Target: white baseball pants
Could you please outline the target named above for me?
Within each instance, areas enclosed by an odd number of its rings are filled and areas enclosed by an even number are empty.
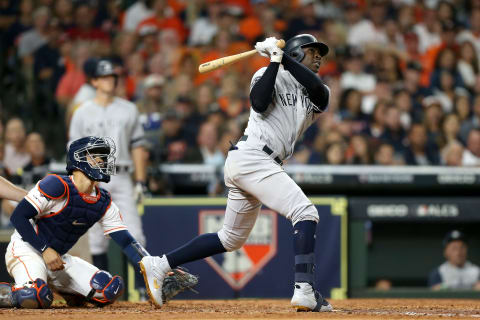
[[[312,220],[318,222],[319,218],[317,210],[301,189],[288,175],[281,166],[274,161],[272,157],[260,150],[249,147],[247,143],[241,142],[237,144],[239,150],[230,151],[226,160],[224,171],[225,184],[229,189],[226,212],[223,226],[218,235],[223,245],[227,251],[232,251],[240,248],[246,241],[254,225],[261,207],[262,203],[292,221],[293,225],[302,220]]]
[[[50,288],[62,293],[79,294],[86,297],[91,291],[90,281],[93,276],[99,269],[91,264],[77,257],[66,254],[61,257],[65,263],[63,270],[53,272],[48,269],[40,253],[30,246],[28,243],[21,240],[12,240],[9,244],[5,256],[7,270],[14,279],[17,286],[21,286],[39,278],[47,282]],[[103,298],[102,293],[95,293],[94,297]]]

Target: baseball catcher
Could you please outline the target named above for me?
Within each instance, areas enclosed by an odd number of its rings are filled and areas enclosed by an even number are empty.
[[[109,193],[97,186],[100,181],[107,183],[115,172],[115,145],[111,139],[89,136],[73,141],[69,148],[67,156],[67,176],[48,175],[36,184],[20,202],[11,216],[11,221],[16,230],[12,236],[5,256],[8,273],[15,279],[15,284],[0,283],[0,306],[5,307],[34,308],[49,308],[53,302],[53,290],[62,295],[70,306],[81,306],[89,302],[101,307],[112,303],[124,292],[124,282],[120,276],[108,273],[77,257],[66,254],[69,250],[84,233],[97,221],[101,224],[104,234],[110,236],[121,248],[130,261],[135,265],[144,257],[150,254],[132,237],[124,223],[118,208],[112,201]],[[198,278],[180,270],[174,270],[167,277],[164,295],[167,300],[179,292],[196,284]],[[150,271],[148,281],[163,281],[163,278],[156,280]]]

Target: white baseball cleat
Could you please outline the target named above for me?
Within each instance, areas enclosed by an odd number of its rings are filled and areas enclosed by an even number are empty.
[[[163,282],[166,276],[170,269],[168,262],[165,256],[160,257],[158,256],[145,256],[139,263],[141,271],[143,275],[146,286],[146,289],[152,303],[159,309],[163,304],[162,290]]]
[[[314,290],[312,286],[308,283],[295,283],[295,287],[294,294],[291,301],[291,305],[296,308],[298,312],[304,311],[319,312],[328,312],[333,310],[333,309],[329,302],[323,298],[319,292]]]

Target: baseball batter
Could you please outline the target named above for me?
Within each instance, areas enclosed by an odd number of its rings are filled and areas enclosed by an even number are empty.
[[[36,184],[20,202],[11,216],[11,221],[16,229],[7,248],[5,258],[8,272],[15,280],[15,286],[4,283],[0,283],[0,307],[46,308],[50,306],[53,300],[52,288],[63,295],[69,305],[81,305],[88,301],[98,305],[113,303],[123,293],[124,283],[121,277],[113,276],[81,259],[66,253],[86,231],[98,221],[104,234],[108,235],[118,243],[132,263],[137,264],[143,256],[148,254],[138,242],[131,236],[122,220],[118,207],[112,202],[109,193],[97,186],[100,181],[107,183],[115,169],[115,147],[113,142],[106,138],[86,137],[72,142],[67,155],[67,170],[69,176],[48,175]]]
[[[114,96],[117,79],[112,62],[100,59],[97,63],[91,84],[96,88],[96,95],[94,99],[86,101],[74,112],[69,131],[69,137],[70,141],[87,136],[110,136],[118,147],[116,155],[117,160],[116,169],[117,174],[113,176],[110,183],[101,186],[110,192],[114,201],[118,204],[125,223],[134,237],[143,245],[145,245],[145,238],[142,228],[141,220],[138,214],[135,201],[139,199],[145,188],[146,175],[144,149],[144,134],[143,129],[138,119],[138,112],[135,104],[123,99]],[[108,240],[104,237],[101,225],[95,225],[89,232],[89,241],[93,262],[99,268],[108,270],[107,256]],[[133,186],[131,174],[134,168],[137,185]]]
[[[162,305],[162,290],[148,279],[152,272],[159,277],[179,265],[216,254],[241,248],[247,239],[257,219],[262,203],[291,220],[294,228],[295,280],[294,291],[291,303],[298,311],[331,311],[332,307],[314,288],[315,235],[316,227],[319,218],[317,210],[299,187],[287,174],[282,167],[283,160],[291,157],[296,142],[304,132],[327,108],[329,100],[329,89],[316,74],[320,66],[321,58],[328,53],[328,47],[308,34],[301,34],[287,41],[284,52],[276,46],[277,39],[272,37],[256,44],[255,48],[263,55],[270,57],[270,65],[255,72],[251,84],[250,98],[252,107],[248,124],[244,135],[229,153],[225,163],[224,174],[225,182],[229,189],[227,205],[223,228],[217,233],[203,234],[181,247],[161,257],[144,257],[140,263],[151,299],[156,305]]]

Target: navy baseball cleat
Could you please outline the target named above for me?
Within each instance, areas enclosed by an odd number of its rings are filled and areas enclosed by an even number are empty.
[[[295,287],[294,294],[292,298],[291,303],[292,307],[296,308],[298,312],[328,312],[333,310],[333,309],[329,302],[323,298],[321,294],[317,291],[308,283],[295,283]]]

